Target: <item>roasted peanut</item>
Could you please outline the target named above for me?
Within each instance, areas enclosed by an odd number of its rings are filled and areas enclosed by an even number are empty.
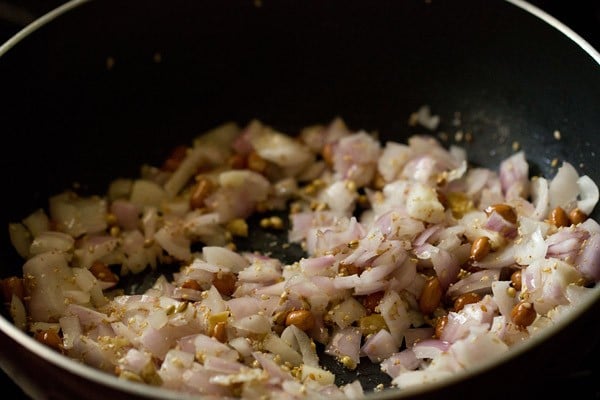
[[[37,331],[35,332],[34,337],[36,340],[58,351],[62,351],[63,343],[62,345],[62,340],[57,331],[53,329],[47,329],[49,330]]]
[[[576,225],[581,223],[585,221],[587,219],[587,215],[582,211],[578,208],[574,208],[569,214],[569,219],[571,223]]]
[[[447,197],[442,191],[438,190],[436,190],[437,198],[440,203],[444,208],[444,209],[448,208],[449,205]]]
[[[475,303],[481,300],[481,296],[478,294],[474,292],[469,292],[471,293],[465,293],[459,296],[454,302],[454,311],[458,312],[459,311],[463,309],[465,305]]]
[[[188,279],[180,286],[183,288],[190,289],[198,291],[200,291],[202,290],[201,286],[197,281],[192,279]]]
[[[325,162],[328,166],[332,166],[333,164],[333,144],[331,143],[326,143],[323,147],[321,154],[322,157]]]
[[[230,272],[216,272],[212,280],[212,283],[221,295],[227,296],[231,296],[235,292],[236,286],[237,278],[235,274]]]
[[[373,189],[378,190],[382,190],[386,184],[385,180],[381,174],[377,171],[376,172],[372,181],[372,185]]]
[[[512,308],[511,315],[512,321],[517,325],[521,327],[525,327],[530,325],[536,320],[537,314],[532,303],[524,301],[521,301]]]
[[[200,178],[197,182],[193,189],[189,200],[190,208],[195,209],[204,207],[204,201],[213,191],[215,186],[211,180],[207,178]]]
[[[363,305],[367,311],[367,314],[371,314],[375,312],[376,309],[384,295],[384,291],[379,291],[364,296],[360,299]]]
[[[494,211],[498,214],[508,222],[513,223],[513,224],[517,222],[517,215],[513,207],[509,205],[505,204],[495,204],[490,206],[485,209],[486,214],[491,215]]]
[[[356,274],[359,275],[361,274],[363,270],[359,267],[354,264],[340,264],[339,267],[339,274],[343,276],[348,276]]]
[[[187,154],[187,147],[183,145],[178,146],[174,147],[169,156],[164,162],[161,168],[166,171],[173,172],[177,169]]]
[[[90,266],[89,270],[98,280],[106,282],[118,282],[119,279],[117,275],[111,271],[111,269],[104,263],[100,261],[96,261]]]
[[[24,295],[24,286],[23,279],[13,276],[0,280],[0,286],[2,293],[4,301],[8,303],[12,301],[12,296],[14,295],[23,301]]]
[[[440,339],[442,335],[443,331],[446,326],[448,322],[448,316],[446,315],[442,315],[444,316],[441,316],[436,319],[435,328],[434,334],[435,338]]]
[[[211,336],[218,340],[219,342],[224,343],[227,341],[226,323],[224,322],[219,322],[214,325]]]
[[[490,242],[488,237],[482,236],[475,240],[472,244],[470,252],[470,259],[473,261],[480,261],[487,256],[491,248]]]
[[[247,160],[247,168],[255,172],[262,173],[266,170],[267,166],[267,161],[260,156],[257,152],[253,151],[248,155]]]
[[[564,209],[560,207],[557,207],[551,211],[549,218],[549,222],[557,227],[565,227],[570,225],[570,221],[568,216]]]
[[[287,314],[285,322],[287,326],[294,325],[300,329],[304,331],[310,330],[315,324],[315,320],[314,316],[310,310],[294,310]]]
[[[510,278],[512,287],[516,290],[520,291],[522,287],[522,271],[520,270],[515,270],[517,271],[513,272]]]
[[[228,160],[228,165],[233,169],[242,169],[246,168],[246,158],[242,155],[238,153],[234,153]]]
[[[433,313],[437,308],[440,304],[443,293],[439,279],[436,277],[430,277],[426,282],[423,289],[419,299],[419,307],[421,312],[426,315]]]

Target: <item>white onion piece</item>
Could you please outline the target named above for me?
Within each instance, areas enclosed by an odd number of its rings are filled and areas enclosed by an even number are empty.
[[[547,257],[559,258],[566,261],[571,262],[577,257],[583,244],[589,237],[589,233],[585,230],[575,228],[572,225],[571,227],[562,229],[546,238],[547,252]]]
[[[291,380],[292,376],[287,372],[285,371],[266,354],[265,353],[254,351],[252,355],[260,364],[264,370],[268,373],[270,378],[280,381]]]
[[[432,131],[436,129],[440,122],[440,117],[437,115],[433,115],[429,106],[427,105],[423,105],[416,111],[416,120],[419,124]]]
[[[64,314],[66,307],[63,295],[63,290],[68,289],[74,289],[74,285],[71,283],[72,273],[68,265],[65,254],[61,252],[48,252],[33,257],[26,262],[23,266],[23,274],[28,277],[26,283],[29,291],[30,297],[28,309],[31,316],[35,321],[45,321],[56,320]]]
[[[214,164],[222,163],[228,158],[231,153],[230,146],[233,141],[239,137],[241,130],[237,123],[230,121],[222,124],[202,133],[193,140],[193,147],[204,147],[210,155],[210,162]]]
[[[434,224],[442,222],[445,218],[444,208],[438,199],[436,192],[430,187],[420,183],[415,182],[412,186],[408,194],[406,201],[406,207],[408,215],[413,218]]]
[[[27,228],[33,237],[35,237],[41,233],[50,230],[50,224],[49,217],[43,209],[37,209],[21,221]]]
[[[263,349],[272,353],[279,356],[283,362],[287,362],[293,365],[297,366],[301,364],[303,360],[301,354],[296,351],[292,348],[283,340],[278,336],[272,333],[268,333],[263,340]]]
[[[361,381],[357,379],[352,382],[342,386],[341,388],[345,397],[350,400],[357,400],[365,398],[364,390],[360,382]]]
[[[435,339],[429,339],[416,342],[412,349],[417,359],[433,359],[449,349],[450,345],[449,343],[441,340]]]
[[[499,356],[508,350],[508,346],[491,333],[487,332],[476,334],[474,334],[464,339],[453,343],[450,350],[458,362],[468,368],[480,364],[485,361]]]
[[[559,206],[569,211],[574,207],[580,189],[578,183],[579,175],[573,166],[567,162],[563,162],[561,166],[554,177],[550,182],[549,189],[550,209],[553,209]]]
[[[49,207],[50,217],[56,224],[58,230],[66,233],[74,237],[87,233],[96,233],[105,230],[107,226],[106,219],[107,205],[106,200],[98,196],[80,197],[74,193],[69,191],[52,196],[49,200]]]
[[[410,328],[405,331],[405,337],[404,335],[405,343],[406,348],[412,348],[414,344],[422,340],[430,339],[434,336],[434,331],[433,327],[420,327],[418,328]]]
[[[238,329],[243,332],[246,332],[254,334],[265,334],[270,332],[270,321],[267,317],[260,315],[252,315],[250,316],[244,317],[232,323],[232,326]]]
[[[354,209],[354,204],[359,194],[354,190],[344,181],[336,181],[325,189],[320,197],[321,200],[328,205],[329,209],[339,215],[350,215]]]
[[[276,131],[268,127],[263,127],[262,129],[253,131],[250,137],[250,143],[255,150],[262,158],[271,162],[281,167],[289,168],[294,167],[294,171],[299,171],[301,167],[309,164],[313,161],[314,157],[308,148],[303,144],[282,133]]]
[[[579,188],[579,199],[577,202],[577,206],[581,211],[587,215],[591,214],[597,203],[600,197],[600,193],[598,187],[594,181],[588,176],[584,175],[577,180],[577,184]]]
[[[89,269],[94,261],[108,259],[107,263],[111,264],[110,256],[113,255],[119,243],[119,239],[106,235],[94,235],[90,236],[86,235],[82,240],[78,241],[78,247],[74,251],[74,258],[79,266],[83,268]]]
[[[29,252],[32,241],[32,237],[30,232],[28,230],[23,224],[19,223],[10,223],[8,228],[11,243],[19,255],[24,259],[29,258],[30,254]]]
[[[550,206],[550,194],[549,185],[548,181],[544,178],[540,177],[535,177],[531,182],[531,195],[533,204],[535,208],[534,212],[531,215],[532,218],[539,220],[545,218],[548,214]]]
[[[59,319],[59,322],[63,338],[63,348],[67,349],[67,350],[72,348],[76,339],[82,334],[82,329],[78,317],[74,315],[70,316],[64,316]]]
[[[357,187],[365,186],[372,178],[376,169],[378,159],[380,150],[380,143],[370,135],[363,131],[362,131],[343,137],[338,141],[333,151],[333,168],[336,174],[343,180],[350,180],[354,181]]]
[[[488,269],[480,271],[474,272],[462,279],[449,286],[446,294],[452,298],[456,298],[462,294],[473,292],[480,294],[490,293],[492,285],[495,282],[499,279],[500,269]]]
[[[201,334],[197,334],[193,339],[196,352],[195,351],[196,357],[202,356],[213,356],[221,358],[226,360],[235,361],[239,358],[238,352],[214,338]]]
[[[399,350],[394,339],[388,331],[383,329],[368,337],[361,349],[361,353],[368,357],[373,362],[378,363],[388,358],[393,354]]]
[[[65,233],[53,231],[47,231],[41,233],[32,240],[28,255],[32,256],[44,253],[50,251],[68,252],[72,250],[75,242],[73,237]]]
[[[525,198],[529,193],[529,179],[528,181],[529,167],[526,160],[524,151],[520,151],[505,159],[501,162],[499,174],[503,192],[507,200],[509,200],[520,197]]]
[[[516,245],[514,254],[515,262],[523,266],[528,265],[537,260],[542,259],[546,256],[548,247],[539,228],[534,233],[520,241],[522,242]]]
[[[342,329],[347,327],[351,325],[367,314],[366,310],[362,304],[357,300],[353,297],[349,297],[343,302],[333,307],[331,317],[334,322]]]
[[[107,197],[109,201],[113,201],[117,199],[124,198],[129,198],[131,191],[133,183],[133,179],[121,178],[116,178],[110,182],[107,191]]]
[[[405,303],[398,294],[398,293],[388,290],[380,302],[379,306],[380,312],[383,317],[390,332],[396,342],[398,348],[402,343],[405,331],[409,328],[410,322],[407,316],[407,307]]]
[[[565,295],[566,288],[569,284],[574,283],[581,277],[580,273],[570,265],[561,260],[549,258],[551,259],[537,259],[526,268],[522,273],[523,287],[527,289],[529,301],[533,302],[536,311],[541,314],[545,314],[554,307],[560,304],[567,304],[566,293]]]
[[[399,175],[407,161],[409,160],[412,155],[410,148],[406,145],[388,141],[385,146],[377,162],[378,167],[378,171],[386,182],[390,182],[396,179]]]
[[[9,313],[15,326],[19,329],[23,331],[27,330],[27,316],[25,307],[23,303],[17,296],[13,294],[10,302],[9,309]]]
[[[175,171],[169,178],[164,185],[164,191],[168,197],[172,198],[178,194],[191,177],[193,177],[198,167],[204,163],[210,161],[212,157],[210,153],[211,149],[199,146],[194,148],[188,152],[184,159]]]
[[[116,199],[111,203],[110,208],[111,213],[115,216],[120,227],[126,230],[130,230],[137,229],[139,220],[140,209],[137,205],[132,202],[128,201],[124,199]]]
[[[180,260],[187,261],[191,259],[190,241],[184,234],[182,225],[177,224],[167,224],[158,230],[154,236],[154,238],[161,247],[171,255]]]
[[[385,360],[381,362],[381,370],[393,378],[397,377],[401,373],[404,371],[417,369],[421,362],[416,356],[412,348],[408,348],[393,354]]]
[[[593,282],[597,282],[600,281],[600,234],[596,233],[591,235],[584,245],[583,249],[575,261],[575,265],[578,271],[587,279]]]
[[[355,327],[348,327],[337,331],[332,336],[331,341],[326,345],[325,353],[337,357],[338,361],[348,357],[350,361],[343,363],[352,370],[360,361],[360,352],[361,338],[362,336],[359,330]]]
[[[151,181],[140,179],[138,179],[133,182],[129,201],[133,204],[140,208],[151,207],[160,208],[162,204],[167,198],[167,194],[161,186]]]
[[[210,264],[225,268],[230,271],[236,273],[249,266],[249,262],[244,257],[224,247],[208,246],[203,246],[202,253],[206,262]]]
[[[305,366],[319,367],[319,360],[318,355],[314,346],[311,340],[307,334],[294,325],[290,325],[287,329],[288,329],[292,332],[294,336],[300,352],[302,355],[302,361]]]

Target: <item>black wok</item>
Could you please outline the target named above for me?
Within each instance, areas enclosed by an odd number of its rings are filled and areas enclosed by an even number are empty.
[[[600,121],[600,55],[576,36],[562,32],[524,9],[528,4],[499,1],[311,1],[126,1],[74,1],[30,26],[0,48],[0,104],[3,136],[11,139],[0,160],[5,193],[0,218],[3,227],[45,204],[49,195],[76,184],[83,193],[103,193],[110,177],[136,175],[142,162],[159,163],[174,145],[188,142],[194,135],[230,119],[242,124],[255,117],[291,134],[307,124],[325,123],[341,115],[350,127],[377,130],[382,138],[400,141],[417,131],[406,124],[408,115],[425,103],[443,118],[441,128],[452,135],[458,128],[450,124],[456,111],[461,113],[461,129],[475,137],[471,143],[462,142],[474,164],[493,167],[513,151],[514,142],[524,149],[535,174],[554,175],[553,159],[567,160],[598,182],[600,178],[596,155],[600,142],[597,131]],[[598,300],[582,306],[579,313],[521,349],[468,374],[457,376],[444,384],[406,392],[373,393],[373,398],[450,396],[503,398],[508,395],[537,394],[536,385],[550,385],[552,376],[575,364],[598,344]],[[185,398],[181,395],[121,381],[61,357],[15,329],[4,316],[0,320],[1,367],[33,398]],[[2,277],[20,273],[21,262],[10,245],[6,228],[0,235]],[[382,374],[372,368],[360,371],[365,382],[377,382]],[[260,248],[262,239],[244,245]],[[561,131],[560,141],[552,134]]]

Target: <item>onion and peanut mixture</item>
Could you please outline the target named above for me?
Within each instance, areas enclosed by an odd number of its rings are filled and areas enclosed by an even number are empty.
[[[50,198],[48,204],[9,226],[12,243],[24,260],[23,276],[2,279],[2,295],[16,326],[57,351],[124,379],[180,391],[231,398],[360,398],[367,391],[360,380],[340,384],[321,358],[333,357],[342,369],[353,370],[367,362],[377,364],[392,386],[402,388],[439,380],[499,355],[557,321],[586,296],[600,278],[600,225],[589,217],[598,200],[598,189],[592,180],[564,161],[553,178],[531,177],[524,150],[515,152],[494,170],[469,165],[465,149],[453,145],[445,147],[432,135],[414,135],[406,143],[380,142],[373,133],[350,130],[339,117],[326,126],[308,126],[294,137],[279,132],[255,119],[243,127],[228,122],[173,150],[162,165],[142,165],[139,177],[114,179],[105,194],[82,196],[69,189]],[[237,249],[236,239],[252,240],[255,231],[249,219],[258,217],[259,228],[288,236],[285,246],[301,246],[304,256],[289,263],[266,252]],[[140,294],[127,293],[120,285],[123,279],[151,269],[159,277]],[[176,266],[172,274],[160,271],[164,265]]]

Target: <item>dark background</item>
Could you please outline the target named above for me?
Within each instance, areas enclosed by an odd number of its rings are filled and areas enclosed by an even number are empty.
[[[595,49],[600,49],[600,2],[585,0],[530,0],[529,2],[544,10],[568,26],[591,44]],[[567,365],[562,376],[549,377],[549,382],[552,382],[552,394],[560,396],[574,393],[580,399],[600,399],[600,387],[597,383],[600,378],[600,368],[599,364],[600,348],[587,355],[581,365]],[[36,18],[64,2],[60,0],[0,0],[0,44]],[[16,385],[0,371],[0,383],[5,393],[15,393],[9,397],[17,400],[27,398]],[[566,352],[574,349],[565,349]],[[524,371],[514,373],[527,373]],[[555,354],[559,358],[561,354]]]

